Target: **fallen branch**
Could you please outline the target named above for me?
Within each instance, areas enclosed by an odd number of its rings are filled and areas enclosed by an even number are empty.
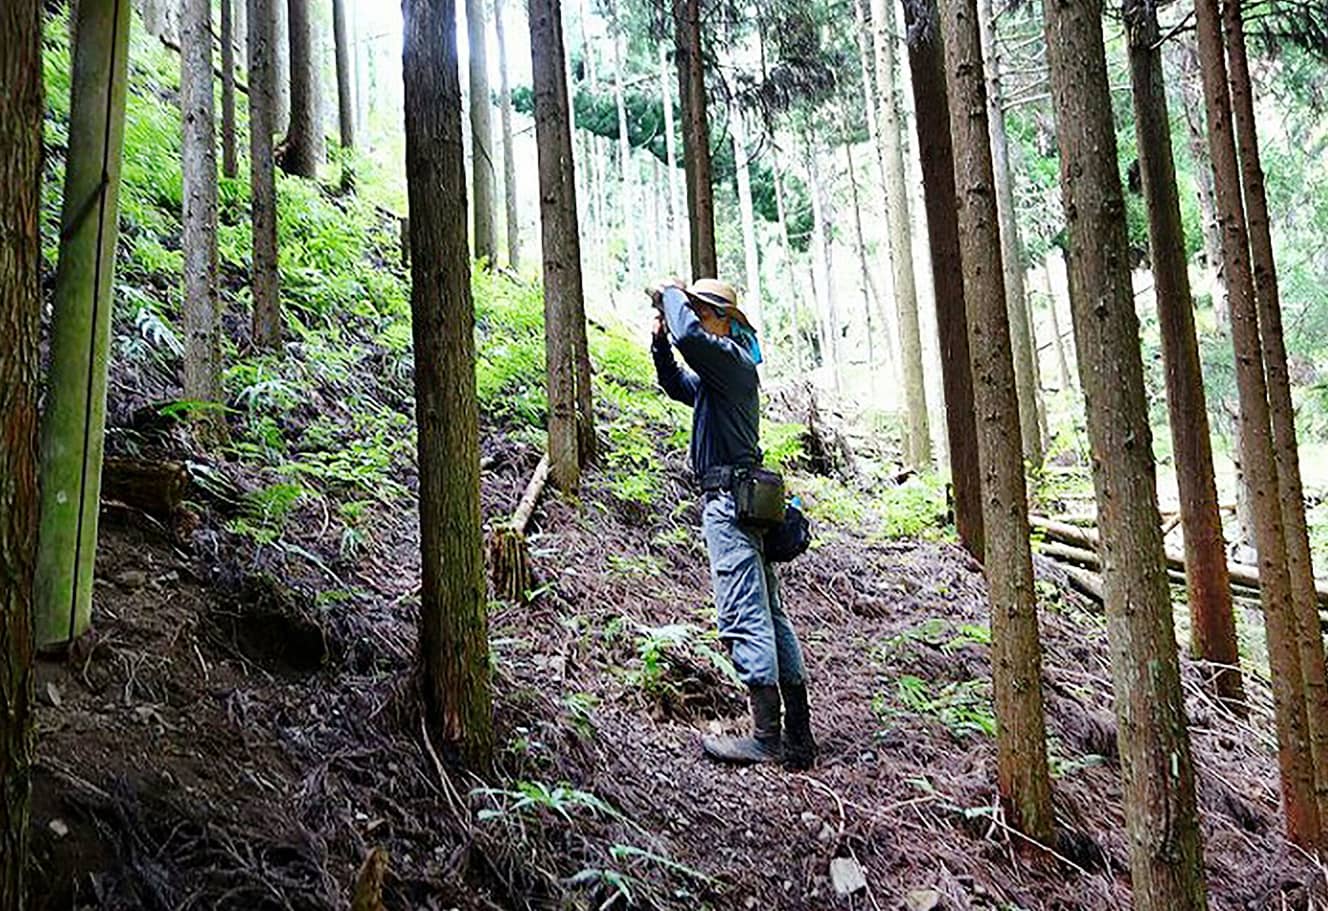
[[[494,529],[489,536],[488,548],[492,583],[495,594],[499,599],[521,603],[526,602],[533,587],[525,531],[537,502],[547,483],[550,465],[547,453],[538,464],[510,520]]]
[[[353,889],[351,904],[351,911],[386,911],[382,900],[383,882],[388,868],[389,858],[388,854],[382,847],[375,847],[369,852],[358,872]]]

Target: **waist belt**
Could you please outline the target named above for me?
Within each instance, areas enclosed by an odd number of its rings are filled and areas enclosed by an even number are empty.
[[[753,465],[726,465],[711,467],[701,474],[699,478],[700,485],[703,492],[710,492],[731,491],[736,483],[742,479],[746,473],[757,466]]]

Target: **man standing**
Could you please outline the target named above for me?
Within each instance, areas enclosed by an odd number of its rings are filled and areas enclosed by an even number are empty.
[[[660,385],[670,397],[693,408],[690,464],[703,492],[702,525],[708,551],[721,637],[740,677],[748,687],[753,726],[752,737],[703,737],[704,754],[718,761],[741,764],[783,761],[788,768],[805,769],[813,764],[816,749],[810,728],[804,661],[798,639],[781,604],[777,578],[764,556],[764,533],[739,522],[732,485],[746,470],[760,466],[758,364],[762,358],[754,329],[738,306],[733,286],[715,279],[702,279],[685,289],[678,283],[661,285],[651,295],[658,310],[651,349]],[[690,369],[678,366],[671,347],[675,345]],[[781,696],[784,710],[783,738],[781,743]]]

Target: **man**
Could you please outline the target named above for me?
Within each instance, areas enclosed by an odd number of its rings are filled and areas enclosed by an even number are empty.
[[[783,761],[788,768],[806,769],[814,762],[816,748],[810,729],[804,662],[798,639],[781,604],[776,576],[764,557],[762,532],[744,526],[737,519],[732,488],[734,470],[759,466],[759,347],[753,327],[739,308],[733,286],[715,279],[701,279],[686,289],[677,281],[659,286],[651,296],[658,310],[651,349],[660,385],[670,397],[693,408],[691,466],[703,492],[702,525],[709,556],[720,634],[748,691],[754,731],[751,737],[703,737],[704,754],[718,761],[742,764]],[[680,368],[673,356],[670,336],[689,368]],[[785,715],[781,743],[781,696]]]

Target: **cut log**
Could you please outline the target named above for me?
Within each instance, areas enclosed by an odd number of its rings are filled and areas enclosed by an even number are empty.
[[[1094,569],[1100,569],[1100,563],[1097,557],[1098,537],[1095,530],[1072,525],[1042,516],[1030,515],[1030,526],[1046,539],[1039,547],[1039,551],[1054,559]],[[1260,587],[1257,567],[1238,563],[1229,563],[1227,568],[1231,587],[1259,591]],[[1180,552],[1168,548],[1166,555],[1167,568],[1184,582],[1185,560]],[[1317,583],[1316,591],[1320,605],[1328,607],[1328,585]]]
[[[550,467],[547,453],[539,462],[510,520],[494,529],[489,535],[488,550],[491,581],[495,595],[500,599],[518,603],[528,603],[533,585],[525,532],[537,502],[547,483]]]
[[[180,510],[189,484],[189,474],[183,463],[172,461],[153,461],[121,457],[106,457],[103,462],[101,497],[103,501],[118,502],[162,519],[169,519]]]

